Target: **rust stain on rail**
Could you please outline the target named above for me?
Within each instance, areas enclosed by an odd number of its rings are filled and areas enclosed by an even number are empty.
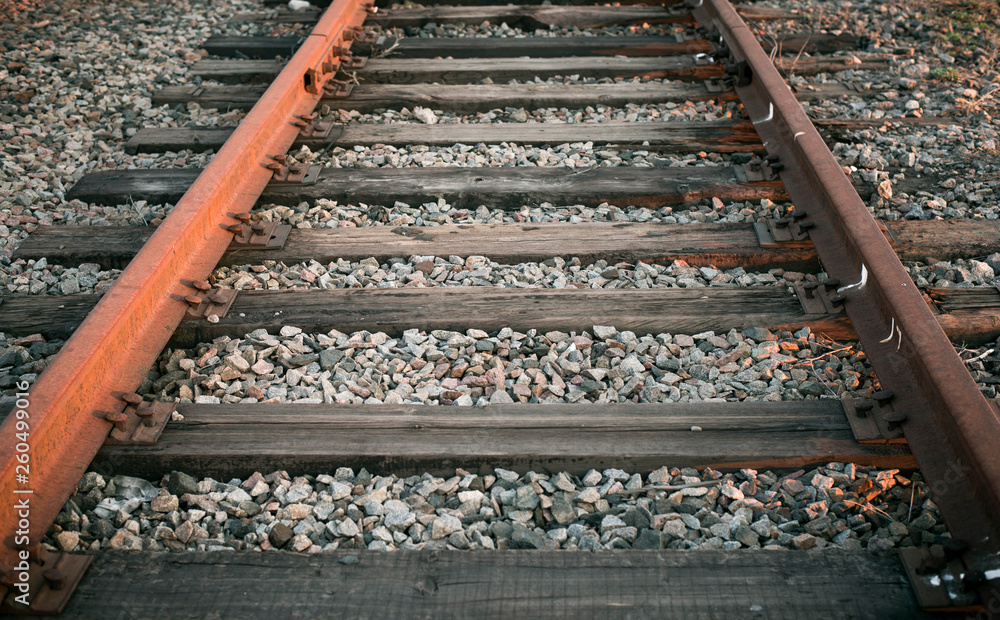
[[[311,114],[321,96],[323,83],[333,75],[341,58],[335,48],[350,46],[350,28],[360,27],[367,13],[361,0],[335,0],[310,36],[208,166],[29,391],[28,405],[30,473],[27,483],[17,478],[16,447],[19,441],[13,415],[0,428],[0,538],[0,573],[8,575],[17,561],[17,549],[36,546],[112,428],[101,412],[122,411],[122,396],[135,390],[185,314],[184,296],[195,292],[190,283],[207,278],[234,236],[223,227],[237,221],[228,215],[249,212],[273,173],[265,167],[270,155],[284,154],[298,135],[296,117]],[[18,519],[13,497],[29,497],[32,525],[26,541],[17,535]]]

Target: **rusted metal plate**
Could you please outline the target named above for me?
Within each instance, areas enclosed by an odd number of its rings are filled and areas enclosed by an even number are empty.
[[[27,574],[27,581],[17,580],[17,582],[24,585],[12,587],[0,606],[0,613],[6,614],[54,616],[62,612],[87,569],[95,557],[91,555],[74,555],[66,553],[48,551],[39,546],[28,553],[28,558],[19,561],[24,563],[17,567],[16,575]],[[28,605],[24,605],[24,600],[28,600]]]
[[[934,545],[928,548],[907,548],[899,550],[899,554],[919,605],[924,609],[935,611],[958,613],[975,613],[980,607],[974,587],[970,587],[965,578],[968,569],[960,559],[961,547]]]
[[[244,224],[239,233],[235,234],[231,244],[230,251],[253,249],[257,250],[270,249],[278,250],[283,247],[291,230],[291,226],[286,224],[278,224],[274,222],[255,222],[251,224]]]
[[[105,441],[105,445],[150,445],[156,443],[176,408],[173,403],[161,402],[141,402],[137,404],[129,404],[122,413],[113,416],[113,427],[109,436]]]
[[[9,571],[17,564],[17,549],[38,544],[112,427],[100,412],[123,410],[122,395],[133,393],[189,308],[186,298],[196,292],[192,283],[205,280],[229,245],[234,234],[224,228],[239,221],[229,215],[248,213],[270,179],[269,155],[285,153],[299,135],[301,119],[311,116],[325,85],[339,65],[340,49],[349,45],[343,36],[346,28],[360,26],[367,12],[360,0],[335,0],[295,55],[169,215],[28,392],[22,409],[30,426],[25,440],[18,437],[17,415],[8,416],[0,431],[0,567]],[[17,490],[30,497],[32,526],[26,542],[17,537],[18,515],[11,499]],[[30,476],[18,471],[17,454],[28,454]]]
[[[227,315],[236,298],[238,291],[234,289],[217,289],[201,291],[194,294],[185,296],[183,300],[188,304],[187,318],[206,318],[212,316],[223,318]]]
[[[726,0],[699,0],[694,14],[701,25],[721,35],[732,55],[730,66],[737,74],[736,89],[767,150],[771,169],[779,163],[779,174],[798,210],[809,215],[800,225],[809,225],[808,233],[828,274],[844,284],[837,290],[884,390],[893,391],[892,408],[907,415],[901,426],[953,535],[970,543],[965,562],[981,574],[1000,568],[1000,450],[995,449],[1000,433],[1000,420],[982,395],[876,223],[837,162],[749,28]],[[989,583],[980,590],[988,595]]]
[[[904,413],[893,409],[891,404],[883,405],[877,400],[863,400],[845,399],[841,401],[847,418],[855,438],[859,443],[870,444],[905,443],[905,438],[898,422],[890,421],[899,417]]]

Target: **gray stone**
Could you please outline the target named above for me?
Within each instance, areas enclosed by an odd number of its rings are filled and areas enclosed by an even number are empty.
[[[516,496],[513,504],[518,508],[524,510],[532,510],[539,505],[539,498],[531,486],[524,486],[516,488]]]
[[[803,533],[793,538],[792,543],[793,547],[800,550],[804,550],[812,548],[817,545],[817,538],[811,534]]]
[[[676,538],[684,538],[687,532],[687,528],[683,521],[676,519],[665,521],[662,530],[663,534]]]
[[[188,494],[198,494],[198,480],[191,476],[182,472],[174,471],[170,473],[167,484],[167,488],[170,493],[179,497]]]
[[[514,403],[514,401],[505,389],[499,389],[494,392],[490,398],[490,403],[495,405],[500,404],[510,404]]]
[[[353,491],[353,486],[339,481],[333,481],[329,486],[329,492],[333,500],[338,500],[345,499],[351,496]]]
[[[385,512],[385,518],[384,522],[385,526],[391,529],[404,530],[412,525],[418,518],[410,511],[410,507],[398,500],[390,499],[382,505]]]
[[[89,533],[99,540],[107,539],[114,535],[116,530],[112,522],[106,519],[97,519],[92,521],[88,529]]]
[[[495,520],[489,525],[489,530],[497,539],[509,539],[513,532],[513,527],[509,522]]]
[[[987,256],[983,261],[992,269],[994,273],[1000,273],[1000,253],[994,253]]]
[[[576,514],[574,508],[567,499],[564,493],[556,493],[552,499],[552,506],[550,509],[554,519],[561,525],[566,525],[571,523],[576,520]]]
[[[431,524],[431,537],[435,540],[440,540],[461,529],[462,525],[459,519],[450,515],[443,515],[436,518]]]
[[[612,529],[625,527],[626,525],[624,521],[617,516],[608,514],[604,516],[601,522],[600,528],[602,533]]]
[[[743,335],[757,342],[772,341],[776,341],[778,337],[769,330],[759,327],[751,327],[742,331]]]
[[[341,359],[345,356],[344,352],[335,348],[329,348],[319,351],[319,359],[320,367],[324,370],[332,370]]]
[[[518,524],[513,527],[511,538],[512,547],[520,549],[545,549],[545,544],[544,537],[535,531],[520,524]]]
[[[357,524],[350,517],[345,517],[338,521],[336,525],[338,535],[343,537],[352,538],[360,534],[360,529]]]
[[[740,524],[733,534],[733,538],[734,538],[747,547],[755,546],[759,544],[758,536],[751,528],[746,525]]]
[[[602,546],[597,535],[591,532],[586,532],[580,539],[578,543],[578,548],[581,550],[588,550],[593,551],[602,549]]]
[[[98,472],[87,472],[80,480],[77,487],[78,492],[84,494],[95,488],[102,489],[105,487],[106,483],[104,478]],[[0,364],[1,367],[4,364]]]
[[[112,479],[115,489],[116,497],[127,499],[138,499],[142,501],[149,501],[157,497],[159,491],[150,482],[143,479],[125,476],[116,476]]]
[[[645,371],[645,367],[634,354],[630,354],[621,361],[618,368],[624,372],[631,374],[643,373]]]
[[[663,547],[662,534],[658,531],[647,528],[644,528],[639,531],[639,535],[632,544],[633,549],[660,549]]]
[[[617,330],[613,327],[609,326],[605,326],[595,325],[593,328],[593,332],[596,337],[601,340],[605,340],[613,338],[618,334]]]
[[[591,487],[600,484],[602,477],[601,473],[595,470],[591,469],[585,475],[582,479],[582,483],[586,486]]]
[[[909,527],[910,529],[920,531],[927,530],[937,524],[937,521],[933,515],[928,512],[924,512],[910,522]]]

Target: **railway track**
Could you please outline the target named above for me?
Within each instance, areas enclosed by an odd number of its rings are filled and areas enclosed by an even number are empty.
[[[983,396],[952,343],[987,344],[999,336],[1000,295],[993,288],[918,288],[899,260],[965,258],[997,252],[997,227],[990,220],[900,221],[874,220],[858,192],[871,193],[873,179],[853,178],[836,161],[821,134],[884,124],[877,120],[809,119],[801,104],[855,92],[835,81],[791,91],[780,71],[829,72],[857,42],[848,34],[766,37],[763,43],[725,0],[643,7],[508,5],[379,10],[356,0],[335,0],[325,12],[290,14],[279,9],[240,17],[293,32],[293,37],[212,37],[203,46],[212,56],[191,66],[205,81],[193,87],[164,87],[153,104],[249,109],[237,128],[140,129],[125,147],[134,152],[218,150],[205,168],[112,170],[86,174],[66,198],[110,205],[137,201],[177,203],[156,228],[41,226],[19,248],[15,257],[122,270],[107,293],[97,296],[6,296],[0,332],[69,339],[19,403],[8,410],[1,430],[3,494],[30,505],[30,534],[18,535],[25,519],[13,502],[0,505],[1,548],[9,604],[28,576],[33,610],[109,616],[127,608],[137,615],[200,613],[220,592],[241,592],[228,608],[261,614],[266,605],[285,614],[537,615],[651,613],[912,617],[922,611],[990,611],[997,605],[1000,462],[998,407]],[[697,551],[658,548],[593,554],[570,552],[400,550],[391,554],[347,547],[322,554],[58,554],[38,546],[89,468],[156,480],[177,471],[220,479],[286,469],[292,476],[345,467],[401,476],[430,472],[450,479],[496,469],[571,473],[577,486],[597,485],[660,502],[671,493],[713,485],[734,489],[714,471],[842,472],[825,464],[841,462],[920,471],[949,535],[887,556],[790,550]],[[428,257],[406,275],[417,284],[488,266],[575,258],[583,264],[677,264],[651,278],[702,268],[819,272],[825,280],[788,278],[788,287],[590,288],[570,284],[559,290],[524,285],[324,289],[304,268],[291,286],[314,290],[235,291],[217,269],[242,266]],[[153,404],[141,395],[168,391],[197,367],[179,360],[225,358],[241,374],[271,375],[275,365],[263,358],[238,360],[240,338],[268,347],[285,346],[268,333],[297,338],[302,350],[286,350],[283,373],[302,375],[309,364],[335,372],[346,351],[379,353],[390,337],[421,359],[378,371],[386,376],[426,368],[425,376],[457,380],[438,392],[439,404],[462,403],[473,392],[492,404],[485,408],[422,408],[401,397],[394,404],[336,404],[339,389],[322,390],[326,404],[208,402]],[[665,360],[694,346],[700,352],[795,339],[816,355],[807,329],[864,347],[849,363],[869,362],[877,378],[866,397],[796,402],[656,402],[694,376]],[[675,34],[490,39],[387,37],[392,31],[427,24],[502,22],[526,27],[664,24]],[[626,108],[631,104],[741,103],[747,117],[636,122],[530,123],[533,108]],[[580,214],[638,207],[669,214],[670,208],[713,201],[761,201],[768,215],[743,221],[592,222]],[[497,142],[557,146],[588,142],[607,151],[607,164],[626,151],[648,165],[557,166],[491,152]],[[260,205],[364,205],[340,228],[294,228],[281,223]],[[535,355],[567,354],[553,384],[504,378],[513,343],[531,340]],[[615,487],[615,480],[581,481],[601,470],[648,475],[661,467],[712,469],[699,483],[686,483],[680,469],[669,488]],[[427,334],[470,349],[487,368],[458,373],[445,355],[422,360]],[[459,222],[427,227],[410,225],[408,203],[448,202]],[[630,347],[637,334],[695,334],[662,342],[665,361],[643,363]],[[614,387],[637,402],[550,404],[545,399]],[[407,108],[424,123],[363,124],[328,119]],[[439,114],[506,114],[516,123],[437,124]],[[581,372],[579,360],[560,350],[618,350],[605,365]],[[466,167],[424,157],[432,147],[468,144]],[[564,212],[565,222],[534,221],[523,205],[575,205]],[[390,167],[346,167],[353,152],[381,150]],[[570,74],[622,83],[501,84]],[[512,221],[463,224],[462,218],[482,207]],[[661,388],[629,376],[625,367],[656,368]],[[783,19],[779,10],[743,5],[748,20]],[[553,499],[545,496],[526,519],[553,520]],[[801,62],[768,57],[774,52],[816,52]],[[381,387],[356,385],[349,392],[365,399]],[[736,589],[729,597],[707,601],[714,589]],[[801,594],[793,599],[777,595],[793,583]],[[535,546],[529,532],[509,546]],[[899,123],[935,123],[933,118],[900,118]],[[425,164],[394,167],[392,157]],[[711,165],[679,166],[687,156]],[[274,584],[314,599],[280,594]],[[748,593],[768,593],[766,606]]]

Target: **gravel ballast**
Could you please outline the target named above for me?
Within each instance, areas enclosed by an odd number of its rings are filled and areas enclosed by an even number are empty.
[[[806,327],[794,334],[757,328],[717,335],[712,331],[692,336],[677,334],[640,335],[608,326],[596,326],[584,334],[519,332],[507,328],[492,335],[472,328],[466,332],[408,330],[398,339],[379,332],[308,334],[288,325],[276,336],[259,329],[242,339],[223,337],[195,349],[167,350],[139,390],[151,398],[212,403],[264,402],[429,404],[480,405],[519,402],[683,402],[707,400],[781,401],[823,396],[855,396],[871,388],[871,369],[856,348],[816,338]]]
[[[427,474],[402,478],[340,468],[332,474],[292,477],[282,471],[222,482],[174,472],[156,484],[137,478],[86,473],[46,540],[46,544],[64,550],[284,550],[312,553],[335,549],[658,549],[825,548],[878,551],[945,542],[949,537],[921,476],[837,462],[783,474],[745,469],[735,473],[661,467],[645,476],[617,469],[591,470],[584,475],[519,473],[498,468],[483,476],[459,469],[443,478]]]

